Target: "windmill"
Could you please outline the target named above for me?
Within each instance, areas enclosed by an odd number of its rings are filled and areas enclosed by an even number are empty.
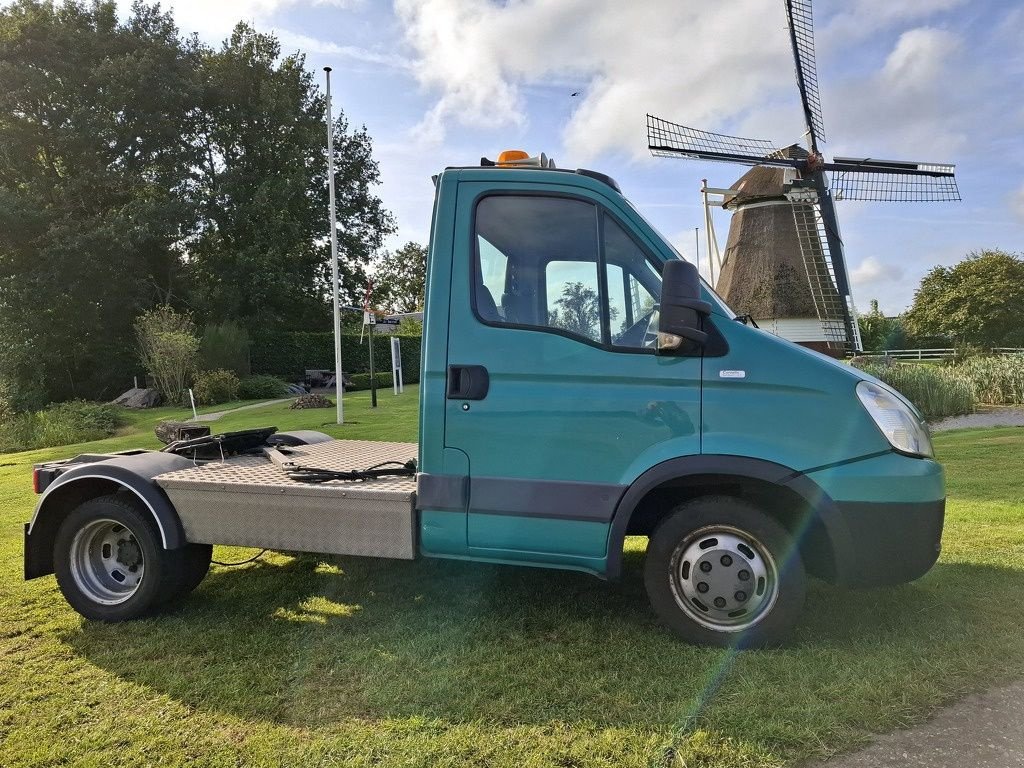
[[[648,139],[652,155],[728,162],[754,166],[724,193],[723,206],[734,212],[717,286],[718,292],[737,310],[754,314],[757,318],[777,321],[778,334],[836,356],[861,349],[845,256],[834,204],[836,200],[911,202],[960,200],[953,165],[845,157],[823,158],[818,145],[825,140],[815,59],[811,0],[784,0],[806,130],[807,149],[795,144],[781,149],[766,140],[742,138],[699,130],[647,115]],[[802,322],[803,334],[792,332]],[[815,331],[806,333],[809,321]]]

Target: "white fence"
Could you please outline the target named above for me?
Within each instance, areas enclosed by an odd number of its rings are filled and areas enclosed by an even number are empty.
[[[889,357],[900,360],[939,360],[955,356],[955,348],[932,348],[930,349],[893,349],[862,353],[862,357]],[[993,354],[1019,354],[1024,353],[1024,347],[997,347],[990,350]]]

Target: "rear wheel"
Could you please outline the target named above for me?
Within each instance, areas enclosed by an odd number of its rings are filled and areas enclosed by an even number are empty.
[[[147,515],[117,495],[88,500],[73,510],[62,523],[55,538],[54,565],[58,585],[69,604],[88,620],[119,621],[139,617],[166,598],[170,580],[177,569],[174,555],[162,547],[156,526]]]
[[[803,605],[807,582],[800,556],[784,528],[753,505],[733,497],[717,496],[692,499],[676,507],[651,535],[645,562],[645,583],[654,611],[675,633],[689,642],[725,647],[761,647],[780,643],[792,628]]]
[[[178,567],[178,576],[175,580],[166,599],[175,600],[188,595],[199,585],[208,573],[212,559],[212,545],[191,543],[174,552],[180,559]]]

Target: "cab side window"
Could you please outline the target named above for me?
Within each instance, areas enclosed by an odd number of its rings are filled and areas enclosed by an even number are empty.
[[[592,341],[602,341],[601,307],[602,301],[599,276],[598,213],[594,205],[583,201],[558,197],[498,195],[481,199],[476,208],[476,251],[474,305],[478,317],[487,323],[554,329]]]
[[[552,331],[594,343],[634,349],[654,348],[650,328],[660,290],[660,275],[643,250],[612,217],[592,203],[566,197],[495,195],[481,199],[476,206],[476,249],[474,269],[473,305],[478,318],[487,324]]]

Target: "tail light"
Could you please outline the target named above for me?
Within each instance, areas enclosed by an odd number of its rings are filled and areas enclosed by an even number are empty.
[[[32,481],[33,489],[34,494],[40,494],[40,470],[37,468],[33,468]]]

